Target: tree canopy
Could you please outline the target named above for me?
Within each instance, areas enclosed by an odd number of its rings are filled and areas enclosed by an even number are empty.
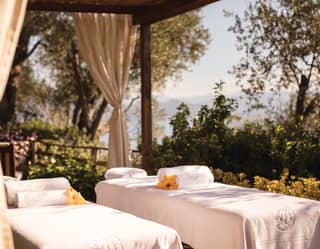
[[[50,29],[44,31],[40,29],[38,34],[41,38],[41,45],[34,55],[33,62],[36,61],[36,65],[32,65],[33,70],[37,70],[45,68],[49,73],[45,75],[44,79],[47,85],[53,88],[53,99],[52,104],[57,112],[64,113],[65,123],[70,123],[77,126],[81,129],[87,130],[88,134],[94,137],[103,115],[108,105],[95,85],[81,56],[78,49],[76,37],[74,29],[72,15],[63,13],[53,13],[50,20],[44,20],[43,23],[49,22]],[[199,11],[193,11],[152,25],[152,85],[154,90],[160,90],[169,78],[179,78],[182,72],[190,69],[190,66],[199,60],[204,53],[210,40],[208,31],[202,23],[202,17]],[[139,46],[139,41],[138,39],[131,70],[129,83],[128,87],[129,93],[135,96],[139,93],[140,81]],[[30,40],[21,42],[30,46]],[[32,12],[26,15],[32,15]],[[41,18],[42,13],[38,15]],[[23,28],[27,29],[28,25]]]
[[[267,0],[258,0],[248,6],[244,14],[244,17],[236,16],[235,25],[230,28],[237,36],[238,48],[245,54],[240,63],[233,68],[232,70],[244,92],[252,99],[257,100],[261,94],[267,91],[279,92],[285,89],[296,91],[292,112],[296,122],[303,120],[319,112],[320,94],[319,95],[320,83],[320,2],[317,0],[279,0],[275,1]]]
[[[52,13],[37,13],[31,12],[26,15],[22,29],[20,35],[18,44],[16,49],[12,67],[11,70],[3,98],[0,103],[0,110],[1,114],[0,121],[0,125],[7,125],[11,122],[15,120],[17,96],[23,69],[27,62],[41,44],[43,35],[50,31],[50,29],[54,20]]]

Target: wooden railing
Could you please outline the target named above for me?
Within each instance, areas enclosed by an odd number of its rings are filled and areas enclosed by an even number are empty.
[[[30,143],[30,147],[31,163],[33,164],[37,163],[40,158],[44,156],[49,156],[47,157],[58,155],[49,149],[53,147],[63,148],[67,148],[85,150],[90,151],[88,159],[93,161],[95,165],[100,166],[107,166],[107,155],[103,158],[106,160],[101,160],[101,151],[107,152],[109,149],[105,147],[97,146],[68,145],[64,144],[55,143],[44,141],[33,141]],[[0,142],[0,160],[2,168],[3,174],[6,175],[15,176],[16,172],[16,166],[19,167],[18,171],[22,171],[23,166],[19,160],[17,155],[15,155],[15,147],[14,142]],[[137,166],[140,165],[141,157],[140,151],[136,150],[132,150],[133,166]],[[79,157],[75,157],[72,159],[80,159]],[[22,166],[20,169],[19,165]],[[22,140],[18,142],[23,142]]]
[[[105,151],[105,152],[109,151],[109,148],[98,146],[92,146],[74,145],[70,145],[55,143],[44,141],[35,141],[31,143],[31,162],[35,164],[38,160],[40,156],[53,156],[56,154],[50,152],[50,148],[52,147],[65,148],[77,149],[90,151],[91,158],[90,159],[97,165],[101,165],[106,166],[107,164],[107,160],[100,160],[101,151]],[[132,156],[136,159],[135,161],[139,160],[138,158],[140,155],[140,151],[136,150],[132,150]]]

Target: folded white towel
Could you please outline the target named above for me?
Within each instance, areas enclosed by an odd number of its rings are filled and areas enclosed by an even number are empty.
[[[125,178],[142,177],[147,176],[147,172],[145,170],[137,168],[123,167],[118,167],[116,168],[111,168],[106,171],[105,175],[104,175],[106,180],[108,180],[118,178]]]
[[[207,166],[193,165],[183,165],[185,166],[180,166],[168,168],[160,168],[157,173],[158,178],[159,182],[163,180],[165,176],[171,175],[175,175],[177,176],[178,186],[179,188],[196,187],[207,186],[212,183],[213,183],[214,179],[214,177],[212,173],[208,167]]]
[[[16,194],[17,198],[17,208],[34,207],[44,206],[59,205],[66,204],[67,197],[66,196],[66,190],[45,190],[45,191],[23,192],[19,192]]]
[[[7,194],[7,201],[9,206],[17,206],[17,193],[20,192],[31,192],[49,190],[65,190],[70,187],[70,183],[69,182],[66,178],[62,177],[58,177],[54,178],[46,178],[29,180],[13,181],[8,181],[4,182]]]
[[[10,181],[18,181],[19,179],[14,177],[8,176],[2,176],[3,182]]]

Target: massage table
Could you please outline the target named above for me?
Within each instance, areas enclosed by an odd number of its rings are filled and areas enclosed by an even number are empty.
[[[157,176],[147,176],[138,178],[116,179],[102,181],[97,184],[95,189],[97,198],[97,203],[121,210],[171,227],[177,231],[182,241],[197,249],[320,249],[320,202],[311,200],[261,191],[254,189],[227,185],[219,183],[213,183],[206,187],[197,187],[174,190],[161,190],[156,188]]]
[[[136,216],[113,209],[91,203],[81,205],[62,205],[22,208],[16,208],[8,209],[8,216],[13,232],[15,249],[182,249],[181,243],[179,237],[176,232],[172,229],[162,225],[136,217]]]

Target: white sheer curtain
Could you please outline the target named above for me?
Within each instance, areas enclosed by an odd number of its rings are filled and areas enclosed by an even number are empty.
[[[14,55],[20,32],[23,22],[26,8],[27,0],[0,0],[0,63],[0,100],[2,99],[13,60]]]
[[[130,146],[124,111],[122,105],[123,100],[128,81],[128,77],[136,40],[136,27],[132,25],[132,17],[128,15],[106,14],[82,13],[78,13],[74,15],[75,27],[78,39],[78,45],[93,78],[106,99],[113,107],[113,112],[109,122],[110,126],[109,143],[109,167],[130,166]]]
[[[14,248],[13,243],[11,231],[10,227],[6,213],[7,206],[7,202],[5,196],[3,180],[2,176],[2,172],[1,161],[0,163],[0,248],[3,249],[12,249]]]
[[[20,33],[24,18],[26,8],[27,0],[0,0],[0,69],[0,100],[2,99],[10,71],[16,47]],[[1,162],[0,163],[0,248],[7,249],[14,249],[11,231],[6,214],[7,204],[4,191]]]
[[[0,87],[0,100],[2,99],[9,75],[14,55],[18,41],[27,5],[27,0],[0,0],[0,12],[1,10],[0,19]],[[12,235],[6,214],[7,206],[7,202],[5,196],[3,184],[1,162],[0,164],[0,248],[9,249],[14,248],[13,245]]]

